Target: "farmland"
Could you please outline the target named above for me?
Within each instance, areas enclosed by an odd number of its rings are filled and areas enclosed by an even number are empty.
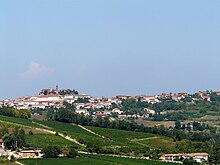
[[[118,143],[118,145],[122,145],[131,146],[137,146],[137,143],[132,142],[131,140],[134,139],[139,139],[152,137],[156,136],[154,134],[139,132],[130,131],[120,130],[106,128],[102,128],[96,127],[87,126],[86,128],[100,135],[105,137],[106,138],[114,141]]]
[[[94,142],[98,143],[103,146],[114,145],[118,145],[118,143],[112,140],[108,139],[104,139],[91,133],[84,130],[78,126],[54,121],[36,121],[39,123],[51,128],[52,130],[63,133],[76,139],[80,141],[93,143]]]
[[[13,117],[4,116],[0,115],[0,121],[3,121],[12,123],[16,123],[17,125],[21,125],[29,127],[36,127],[34,128],[38,127],[36,128],[40,127],[40,126],[32,122],[32,120],[26,119],[17,118]]]
[[[150,146],[152,147],[159,148],[165,151],[165,153],[173,153],[171,152],[175,149],[176,145],[176,142],[173,141],[173,139],[167,137],[159,136],[155,138],[150,138],[145,140],[144,138],[143,140],[141,139],[136,141],[139,143],[145,144]]]
[[[111,129],[103,128],[87,126],[86,128],[98,134],[99,135],[104,136],[104,138],[102,138],[87,131],[83,129],[76,125],[74,125],[63,123],[52,121],[46,121],[48,122],[40,121],[36,121],[38,122],[48,127],[49,127],[55,131],[61,132],[71,136],[73,138],[75,138],[80,141],[81,139],[85,143],[95,143],[104,147],[111,148],[119,148],[123,148],[119,151],[126,152],[138,150],[143,150],[147,148],[145,147],[151,147],[151,145],[133,142],[132,140],[135,139],[140,139],[153,137],[158,136],[153,134],[147,133],[130,131]]]
[[[129,131],[123,130],[111,129],[107,128],[103,128],[87,126],[86,128],[88,128],[88,129],[93,131],[94,132],[107,138],[114,139],[118,140],[118,138],[122,138],[124,139],[126,138],[130,140],[130,139],[134,139],[147,138],[156,136],[154,134],[139,132]]]
[[[153,134],[140,132],[129,131],[113,129],[88,126],[86,128],[104,137],[104,138],[93,134],[79,127],[80,126],[54,121],[39,121],[35,120],[34,124],[31,120],[0,116],[0,120],[3,120],[9,122],[5,124],[0,123],[2,126],[6,126],[11,129],[16,126],[12,123],[22,124],[21,127],[25,130],[26,134],[27,143],[29,147],[34,148],[39,147],[41,148],[45,146],[51,145],[58,144],[62,146],[66,145],[69,146],[80,147],[75,143],[71,142],[61,137],[38,130],[29,128],[32,127],[39,127],[43,128],[45,126],[49,129],[69,136],[75,139],[84,144],[89,145],[87,144],[93,145],[95,144],[105,149],[110,148],[114,150],[110,152],[119,153],[128,153],[134,151],[145,151],[149,148],[159,148],[166,151],[169,151],[175,148],[175,144],[172,139]],[[33,135],[27,135],[30,130],[35,134]],[[24,127],[28,125],[30,127]],[[151,137],[157,137],[156,139]]]
[[[67,158],[59,159],[30,159],[22,160],[18,161],[26,165],[38,164],[39,165],[48,165],[61,164],[70,165],[74,164],[81,165],[89,165],[87,164],[94,165],[104,165],[102,164],[109,165],[147,165],[145,164],[154,165],[168,165],[173,163],[167,163],[155,161],[141,159],[125,158],[108,156],[98,155],[83,155],[78,158],[71,159]]]
[[[28,146],[34,148],[42,148],[46,146],[52,145],[67,146],[71,146],[78,147],[78,145],[63,138],[59,136],[56,136],[52,134],[36,134],[32,135],[26,135],[26,138]]]

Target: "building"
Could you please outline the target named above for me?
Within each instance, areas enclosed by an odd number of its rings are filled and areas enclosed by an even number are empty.
[[[181,154],[166,154],[161,156],[160,159],[164,161],[168,161],[172,162],[176,161],[180,161],[184,159],[194,158],[192,159],[194,160],[200,163],[200,162],[207,161],[208,159],[208,155],[209,157],[208,153],[183,153]]]
[[[87,109],[76,109],[75,112],[79,114],[89,115],[89,113]]]
[[[40,158],[44,155],[41,154],[41,150],[22,150],[24,151],[20,151],[19,154],[20,158]]]
[[[2,139],[0,139],[0,149],[4,149],[4,143]]]

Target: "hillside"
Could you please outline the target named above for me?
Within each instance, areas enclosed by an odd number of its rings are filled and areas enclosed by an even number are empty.
[[[76,125],[52,121],[33,121],[26,119],[13,118],[13,117],[0,116],[0,127],[1,129],[5,127],[9,128],[9,131],[18,126],[24,129],[26,134],[26,140],[28,148],[42,148],[46,146],[56,145],[59,144],[59,146],[70,146],[75,148],[79,151],[88,152],[93,152],[109,154],[121,154],[126,155],[130,157],[136,156],[137,157],[148,156],[150,151],[156,147],[150,143],[143,143],[142,140],[147,141],[156,138],[160,139],[161,136],[154,134],[130,131],[118,130],[104,128],[92,127],[84,127]],[[71,161],[72,162],[79,162],[76,164],[84,164],[89,161],[91,161],[95,164],[131,164],[135,162],[135,164],[142,164],[147,162],[151,164],[153,163],[147,160],[122,158],[109,157],[102,155],[90,155],[80,154],[80,158],[74,159],[57,159],[57,161],[66,161],[65,165],[66,164]],[[22,163],[27,164],[53,164],[54,159],[46,159],[34,160],[21,160]],[[60,135],[58,136],[54,135],[56,131]],[[154,162],[154,164],[161,164],[161,162]],[[33,135],[28,134],[32,130]]]
[[[98,155],[82,155],[82,157],[78,158],[71,159],[65,158],[67,159],[32,159],[22,160],[18,161],[26,165],[31,165],[35,164],[40,165],[48,165],[61,164],[70,165],[74,164],[81,165],[89,165],[87,164],[94,165],[135,165],[165,165],[174,164],[172,163],[168,163],[155,161],[149,160],[134,159],[130,158],[124,158],[108,156]]]

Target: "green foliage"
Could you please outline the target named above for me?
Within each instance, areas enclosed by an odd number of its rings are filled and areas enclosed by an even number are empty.
[[[33,133],[30,129],[29,134],[29,135],[33,135]]]
[[[199,163],[198,163],[194,160],[192,159],[194,158],[187,158],[183,160],[183,164],[186,165],[199,165]]]
[[[123,111],[127,114],[145,114],[146,112],[145,113],[144,108],[146,108],[150,106],[151,105],[145,102],[136,101],[135,99],[128,99],[126,100],[122,100],[122,109],[121,107],[122,111]]]
[[[73,111],[77,108],[73,105],[75,104],[71,104],[65,101],[64,101],[63,105],[64,105],[66,109]]]
[[[55,158],[59,157],[60,154],[62,154],[66,157],[71,158],[75,158],[78,154],[78,153],[74,148],[70,147],[71,148],[64,146],[65,147],[55,146],[47,146],[42,149],[42,153],[45,154],[44,157],[49,158]]]
[[[70,158],[74,158],[78,156],[78,152],[73,148],[71,147],[69,151],[66,156],[66,157]]]
[[[60,164],[71,165],[75,164],[80,165],[121,165],[123,164],[130,165],[171,165],[174,163],[169,163],[156,161],[139,159],[126,158],[118,157],[107,156],[95,155],[83,155],[79,158],[72,158],[74,159],[69,158],[51,159],[30,159],[20,160],[18,161],[27,165],[31,165],[35,164],[42,165],[49,165]]]
[[[163,100],[159,103],[152,104],[152,109],[153,109],[159,112],[166,110],[179,110],[187,108],[185,107],[187,106],[183,103],[172,100],[167,100],[169,101],[165,100]]]
[[[175,121],[175,127],[176,129],[180,129],[181,128],[181,124],[180,121]]]
[[[1,156],[0,159],[0,164],[6,165],[10,165],[10,161],[8,160],[7,156]],[[11,162],[12,162],[12,161],[11,160]]]
[[[14,117],[4,116],[0,115],[0,120],[12,123],[24,125],[24,126],[28,126],[38,128],[42,128],[42,127],[32,122],[32,120],[19,118]]]
[[[29,110],[23,109],[16,109],[9,107],[3,107],[1,108],[0,109],[0,115],[15,117],[27,119],[31,117],[31,114]]]
[[[59,133],[57,132],[56,131],[55,136],[59,136]]]
[[[25,132],[24,130],[17,127],[16,126],[11,134],[5,134],[3,137],[4,144],[6,149],[10,149],[14,150],[18,147],[20,148],[26,145]]]
[[[59,90],[59,94],[62,95],[69,95],[78,94],[78,91],[74,89],[73,90],[69,89],[62,89],[64,90]]]
[[[89,98],[79,98],[74,102],[77,103],[88,103],[89,102]]]
[[[47,146],[43,148],[41,152],[44,154],[44,157],[49,158],[55,158],[59,157],[59,156],[62,152],[61,148],[58,146]]]
[[[73,113],[69,110],[65,109],[61,108],[63,109],[59,109],[55,116],[55,120],[66,123],[68,123],[72,122],[73,118]]]

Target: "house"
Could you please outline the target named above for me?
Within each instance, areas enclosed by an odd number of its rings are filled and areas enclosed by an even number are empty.
[[[79,114],[89,115],[88,110],[86,109],[76,109],[75,112]]]
[[[0,149],[4,149],[4,143],[2,139],[0,139]]]
[[[180,154],[165,154],[160,157],[161,160],[166,161],[174,162],[175,161],[179,161],[183,159],[186,159],[193,158],[193,160],[194,160],[200,163],[200,162],[207,161],[208,159],[208,155],[209,157],[208,153],[184,153]]]
[[[28,158],[40,158],[44,155],[41,154],[41,150],[24,150],[22,151],[21,151],[18,153],[20,158],[25,158],[23,159]]]
[[[126,100],[132,98],[132,96],[126,95],[119,95],[115,97],[118,99]]]
[[[2,107],[4,103],[3,101],[0,101],[0,107]]]
[[[100,111],[96,111],[95,114],[96,117],[106,117],[108,115],[103,111],[104,112]]]
[[[156,114],[156,111],[155,110],[147,109],[149,108],[144,108],[145,111],[152,116]]]
[[[122,111],[118,108],[114,108],[112,111],[112,113],[116,113],[120,115],[124,112]]]
[[[211,101],[211,97],[209,96],[203,96],[201,97],[209,102]]]

